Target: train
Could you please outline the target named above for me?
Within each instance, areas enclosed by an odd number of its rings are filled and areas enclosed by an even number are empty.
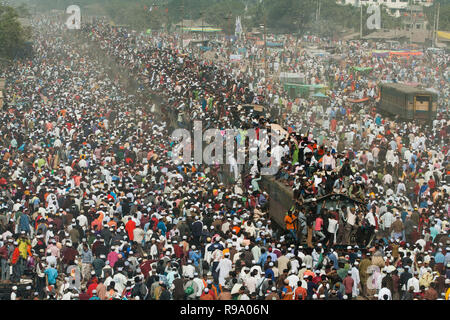
[[[378,111],[392,115],[404,120],[414,120],[430,122],[436,118],[437,114],[437,108],[438,94],[435,92],[428,89],[423,89],[419,87],[400,83],[384,83],[380,85],[380,99],[377,105]]]

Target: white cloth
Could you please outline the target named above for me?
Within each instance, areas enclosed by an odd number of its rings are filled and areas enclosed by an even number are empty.
[[[229,273],[232,269],[232,264],[231,260],[227,258],[224,258],[220,260],[218,265],[216,268],[216,272],[219,272],[219,284],[223,286],[224,284],[225,286],[225,278],[228,277]]]
[[[382,288],[378,293],[378,300],[385,300],[384,297],[384,295],[387,295],[388,297],[387,301],[388,300],[392,300],[392,296],[391,291],[387,288]]]
[[[351,270],[351,277],[353,278],[354,282],[352,290],[352,295],[353,297],[357,297],[359,294],[359,288],[358,286],[360,282],[360,278],[359,271],[354,265],[353,268]]]

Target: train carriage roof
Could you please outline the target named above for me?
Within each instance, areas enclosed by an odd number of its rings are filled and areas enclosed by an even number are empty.
[[[397,91],[407,94],[426,94],[437,95],[436,93],[430,90],[429,90],[414,86],[401,83],[383,83],[379,86],[385,89]]]

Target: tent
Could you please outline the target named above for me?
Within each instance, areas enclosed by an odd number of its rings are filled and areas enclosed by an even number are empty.
[[[325,85],[319,84],[312,85],[293,83],[284,83],[283,86],[284,90],[288,93],[289,97],[292,99],[299,97],[309,97],[310,93],[314,92],[315,93],[320,92],[325,93],[327,87]]]
[[[280,82],[283,83],[300,84],[304,84],[305,80],[305,75],[302,73],[284,72],[280,72],[279,79]]]
[[[272,130],[280,132],[279,133],[279,134],[284,136],[284,138],[287,138],[289,134],[288,131],[287,131],[284,129],[278,124],[272,123],[274,124],[270,124]]]
[[[371,67],[353,67],[355,66],[351,67],[352,70],[360,72],[369,72],[373,70],[373,68]]]
[[[182,29],[184,30],[182,31],[195,32],[202,32],[209,33],[216,32],[220,32],[223,30],[219,28],[205,27],[194,27],[190,28],[186,27]]]
[[[324,94],[320,92],[313,94],[312,97],[321,98],[330,98]]]
[[[279,42],[273,42],[267,41],[266,43],[267,47],[283,47],[283,43]]]
[[[403,56],[416,56],[423,55],[423,52],[415,51],[390,51],[389,53],[390,55]]]
[[[347,102],[353,103],[357,103],[369,101],[369,97],[365,97],[367,98],[357,99],[350,99],[352,98],[347,99]]]
[[[372,52],[372,56],[380,57],[384,57],[389,55],[389,51],[387,50],[373,50]]]

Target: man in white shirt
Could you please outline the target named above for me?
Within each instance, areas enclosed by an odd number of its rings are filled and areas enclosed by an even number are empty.
[[[356,215],[354,212],[355,212],[355,208],[347,208],[347,223],[344,230],[344,244],[350,244],[351,238],[352,235],[355,229]]]
[[[394,222],[394,218],[393,214],[389,211],[385,212],[380,218],[381,221],[383,225],[384,231],[385,232],[386,232],[390,229],[393,222]]]
[[[386,175],[385,174],[383,178],[383,182],[385,185],[389,185],[392,184],[393,178],[392,180],[392,176],[388,173]]]
[[[300,279],[296,273],[297,272],[295,272],[291,270],[290,275],[286,278],[289,282],[289,286],[295,290],[297,288],[297,284],[300,280]]]
[[[88,220],[86,216],[85,216],[83,212],[75,219],[77,219],[80,226],[83,230],[86,230],[88,227]]]
[[[192,260],[188,260],[188,264],[187,265],[182,267],[183,268],[183,272],[182,273],[183,277],[189,277],[187,278],[194,277],[195,268],[192,264]]]
[[[334,245],[336,242],[336,236],[339,225],[338,226],[338,221],[331,216],[328,221],[328,226],[327,231],[330,235],[331,242],[330,245]]]
[[[119,266],[118,271],[113,277],[113,281],[115,282],[115,289],[119,292],[123,292],[123,289],[124,291],[128,279],[127,278],[122,272],[123,268]]]
[[[198,298],[200,297],[202,293],[205,288],[205,286],[202,280],[198,277],[198,273],[196,272],[194,273],[194,277],[193,282],[197,284],[198,291],[197,289],[196,295]]]
[[[354,282],[353,288],[352,291],[352,296],[356,298],[359,294],[360,282],[360,276],[358,267],[359,263],[360,262],[356,261],[355,262],[351,270],[351,277],[353,278]]]
[[[219,273],[219,284],[223,286],[225,285],[225,278],[228,277],[229,273],[232,269],[232,263],[230,259],[229,258],[230,254],[228,252],[224,255],[226,256],[220,260],[218,265],[215,271]]]
[[[10,300],[16,300],[17,295],[16,291],[17,293],[17,286],[13,286],[12,289],[11,295],[10,296]]]
[[[413,277],[410,278],[407,283],[407,289],[409,290],[410,287],[413,287],[414,289],[413,293],[420,293],[420,288],[418,276],[418,271],[415,271]]]
[[[257,277],[258,273],[258,271],[256,270],[252,270],[254,271],[249,274],[252,276],[247,277],[245,281],[245,284],[250,294],[254,293],[256,291],[256,287],[258,279]]]

